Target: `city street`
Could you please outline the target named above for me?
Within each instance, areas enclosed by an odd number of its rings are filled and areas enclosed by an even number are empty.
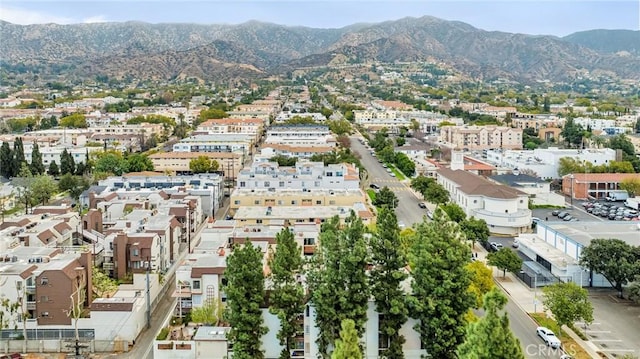
[[[512,299],[508,297],[509,299],[504,309],[509,318],[510,326],[514,334],[519,339],[526,358],[559,358],[562,353],[560,350],[554,350],[546,346],[536,333],[536,324],[522,309],[518,307]]]
[[[386,170],[370,152],[364,145],[360,143],[358,134],[350,136],[351,144],[351,149],[360,154],[362,164],[367,171],[368,177],[365,182],[366,190],[370,184],[377,184],[381,188],[385,186],[389,187],[396,195],[399,201],[396,210],[399,223],[404,223],[405,226],[410,227],[415,223],[422,222],[423,218],[426,214],[425,210],[419,207],[420,201],[414,194],[407,184],[401,182],[396,178],[389,175]]]

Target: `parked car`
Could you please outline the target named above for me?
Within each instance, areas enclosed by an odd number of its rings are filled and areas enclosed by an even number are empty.
[[[370,184],[370,188],[377,190],[381,189],[380,188],[379,185],[375,184],[371,183],[373,184]]]
[[[560,213],[560,211],[558,210],[554,210],[553,212],[552,210],[552,215],[554,216],[558,216]]]
[[[563,212],[565,211],[561,212],[557,215],[560,219],[564,219],[565,217],[569,215],[569,213],[567,212]]]
[[[514,248],[518,248],[519,247],[519,243],[518,239],[514,239],[512,243],[512,247]]]
[[[500,243],[495,242],[491,242],[490,245],[490,249],[491,247],[492,251],[496,252],[503,248],[503,245]]]
[[[575,218],[570,215],[565,215],[567,216],[562,217],[563,221],[570,221]]]
[[[420,208],[425,209],[427,208],[427,206],[425,202],[420,202],[419,205]]]
[[[555,349],[559,348],[561,346],[561,342],[560,341],[554,333],[554,332],[549,329],[545,327],[537,327],[536,331],[538,336],[544,341],[546,345],[551,347]]]

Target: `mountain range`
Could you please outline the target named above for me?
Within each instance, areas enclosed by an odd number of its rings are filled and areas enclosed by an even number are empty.
[[[425,16],[371,24],[357,24],[337,29],[322,29],[303,27],[292,27],[254,21],[237,25],[151,24],[138,22],[59,25],[55,24],[17,25],[0,21],[0,55],[4,64],[33,65],[45,70],[57,66],[74,75],[90,78],[100,75],[162,80],[190,77],[213,81],[234,78],[249,78],[264,77],[302,67],[326,66],[336,59],[350,63],[366,62],[427,61],[444,62],[461,73],[480,79],[505,78],[525,82],[542,80],[563,81],[587,74],[640,80],[640,31],[616,30],[595,30],[577,33],[561,38],[553,36],[539,36],[482,30],[465,23]]]

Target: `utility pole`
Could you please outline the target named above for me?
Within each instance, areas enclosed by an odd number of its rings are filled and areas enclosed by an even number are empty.
[[[151,267],[150,258],[151,260],[150,255],[147,259],[146,278],[146,304],[147,312],[146,310],[147,324],[147,328],[148,330],[151,326],[151,313],[150,292],[150,265]]]

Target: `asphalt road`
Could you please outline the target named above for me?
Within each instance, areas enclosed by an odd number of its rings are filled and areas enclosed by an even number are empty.
[[[526,358],[559,358],[563,353],[559,350],[555,350],[547,347],[537,335],[536,330],[537,325],[528,315],[509,298],[507,304],[504,309],[508,315],[511,329],[515,336],[519,339]]]
[[[423,218],[426,214],[425,210],[419,207],[420,200],[414,194],[407,184],[400,182],[397,178],[390,176],[378,161],[363,144],[359,142],[359,135],[354,135],[350,137],[352,150],[360,154],[362,164],[366,169],[368,174],[368,178],[366,182],[366,187],[374,183],[382,187],[387,186],[395,193],[399,201],[396,210],[397,217],[399,223],[404,223],[405,227],[409,227],[416,223],[422,222]]]

